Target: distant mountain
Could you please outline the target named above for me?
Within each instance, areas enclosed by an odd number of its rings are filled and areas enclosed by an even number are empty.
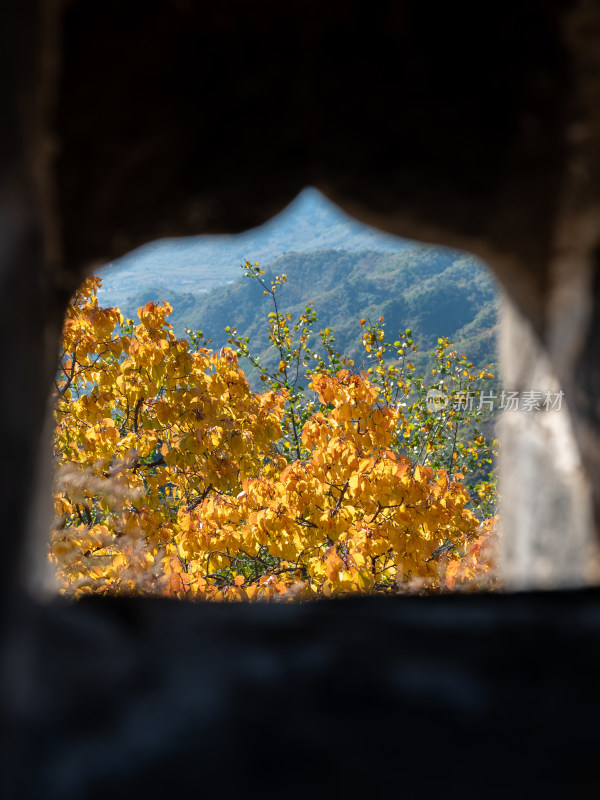
[[[413,245],[396,254],[366,250],[354,253],[332,250],[284,255],[263,266],[267,283],[275,275],[285,273],[288,279],[278,295],[281,312],[291,312],[294,319],[312,300],[319,318],[316,328],[334,327],[339,350],[364,366],[364,352],[360,344],[359,320],[363,317],[375,321],[384,315],[387,334],[393,342],[398,331],[410,326],[423,354],[419,360],[421,369],[427,367],[426,352],[435,346],[438,337],[448,336],[458,348],[479,366],[496,361],[496,340],[498,293],[489,271],[480,261],[466,254],[442,248]],[[240,277],[232,283],[201,294],[178,292],[160,285],[140,290],[120,306],[127,316],[134,316],[137,308],[148,301],[169,300],[174,308],[171,320],[178,335],[184,335],[184,328],[201,329],[206,337],[213,337],[213,347],[219,348],[227,342],[226,325],[235,325],[241,335],[250,336],[254,343],[254,352],[261,352],[264,362],[274,361],[276,355],[269,351],[265,333],[267,314],[274,309],[259,285],[251,279]]]
[[[282,212],[264,225],[237,235],[199,237],[161,240],[142,247],[98,271],[104,282],[100,300],[103,304],[121,306],[127,298],[141,287],[154,285],[158,282],[177,292],[199,293],[234,280],[239,274],[239,265],[247,259],[267,264],[283,254],[332,249],[354,252],[366,250],[376,250],[382,252],[401,252],[415,243],[389,235],[359,223],[339,209],[314,188],[307,188]]]

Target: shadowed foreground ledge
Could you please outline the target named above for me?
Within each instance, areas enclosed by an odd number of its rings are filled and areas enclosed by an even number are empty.
[[[600,789],[596,741],[588,726],[600,716],[600,590],[574,592],[386,599],[362,598],[297,605],[191,605],[159,600],[90,599],[73,606],[60,603],[32,610],[31,630],[13,648],[20,676],[9,701],[13,735],[4,756],[5,797],[55,799],[200,796],[286,798],[422,796],[545,797],[599,797]]]

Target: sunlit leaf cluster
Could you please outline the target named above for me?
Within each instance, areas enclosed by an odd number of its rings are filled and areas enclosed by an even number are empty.
[[[170,305],[149,303],[138,310],[139,322],[123,319],[118,309],[103,309],[98,303],[99,278],[88,279],[73,300],[66,317],[56,389],[55,476],[55,522],[50,539],[50,553],[63,593],[74,596],[95,592],[151,594],[208,600],[306,598],[365,592],[394,592],[419,580],[427,592],[471,585],[493,570],[493,560],[483,543],[495,535],[493,514],[481,515],[495,505],[495,487],[490,475],[469,493],[463,480],[465,473],[491,466],[491,452],[477,428],[474,409],[427,409],[424,379],[415,377],[409,355],[416,349],[408,331],[391,346],[384,341],[384,320],[356,326],[372,366],[359,375],[352,362],[337,353],[332,330],[312,331],[318,317],[309,303],[297,322],[279,310],[276,294],[286,275],[264,284],[259,264],[245,263],[246,275],[261,282],[274,310],[268,316],[269,337],[279,362],[272,374],[252,355],[250,341],[230,329],[230,347],[212,353],[197,331],[184,340],[176,338],[168,322]],[[488,376],[477,373],[441,339],[437,354],[438,384],[452,398]],[[238,362],[248,358],[260,375],[263,391],[253,392]],[[316,336],[321,351],[311,349]]]

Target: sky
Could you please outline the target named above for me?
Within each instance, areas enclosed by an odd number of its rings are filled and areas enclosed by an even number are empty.
[[[279,256],[291,252],[309,252],[326,249],[337,249],[349,251],[372,250],[391,252],[400,252],[415,243],[379,231],[356,221],[332,203],[314,187],[307,187],[284,210],[262,226],[234,235],[208,235],[175,239],[164,239],[145,245],[97,272],[104,284],[100,294],[102,303],[111,303],[124,294],[136,292],[142,286],[166,281],[179,291],[205,291],[213,286],[229,282],[239,276],[239,267],[246,259],[266,265]]]

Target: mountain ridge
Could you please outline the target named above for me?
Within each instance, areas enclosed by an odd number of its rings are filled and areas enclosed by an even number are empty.
[[[229,235],[215,235],[159,240],[139,248],[120,259],[100,269],[97,274],[104,279],[99,301],[106,305],[117,305],[141,286],[156,283],[156,276],[168,272],[169,285],[183,291],[201,292],[236,279],[239,265],[249,258],[267,263],[284,254],[331,249],[352,252],[369,249],[385,252],[398,252],[414,246],[413,242],[396,237],[360,223],[344,212],[313,187],[308,187],[301,192],[283,211],[261,226],[239,234]]]
[[[481,262],[465,253],[419,245],[397,254],[369,250],[352,253],[334,250],[286,254],[265,265],[263,278],[267,284],[278,274],[287,273],[287,282],[278,293],[279,310],[291,313],[294,320],[312,300],[319,319],[314,330],[326,327],[334,328],[339,351],[360,363],[364,356],[360,343],[359,320],[363,317],[374,321],[384,316],[388,338],[394,340],[398,331],[410,327],[423,355],[418,357],[422,367],[427,366],[426,352],[435,346],[439,337],[446,336],[479,367],[496,361],[495,345],[499,296],[491,275]],[[240,276],[236,281],[201,294],[177,292],[159,284],[141,289],[120,306],[126,316],[134,317],[138,307],[149,301],[169,300],[173,307],[171,322],[177,335],[183,336],[185,329],[202,330],[215,349],[227,344],[226,326],[236,326],[240,335],[251,337],[256,352],[268,363],[276,355],[270,354],[266,338],[267,314],[274,309],[256,281]]]

